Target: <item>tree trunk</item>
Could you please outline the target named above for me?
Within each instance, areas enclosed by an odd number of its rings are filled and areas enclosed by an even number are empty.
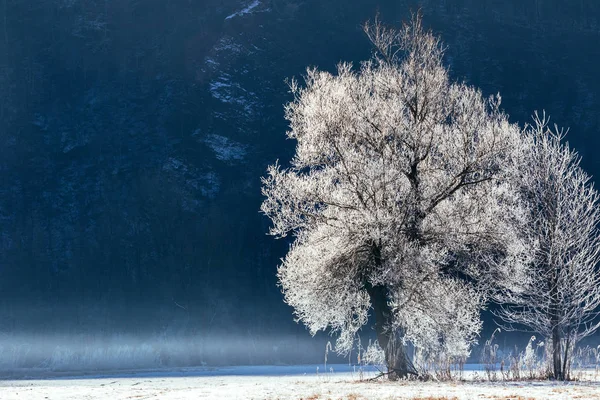
[[[372,286],[369,282],[365,282],[365,287],[370,297],[371,304],[373,308],[375,316],[375,329],[377,336],[378,343],[383,350],[385,355],[386,364],[388,371],[388,379],[395,380],[405,378],[409,375],[417,375],[417,372],[407,354],[406,347],[402,342],[402,332],[393,329],[393,322],[392,311],[388,303],[388,291],[386,287],[382,286]]]
[[[561,337],[559,328],[557,323],[555,324],[552,330],[553,358],[553,374],[555,379],[560,380],[564,379],[561,360]]]
[[[552,270],[550,285],[550,308],[549,313],[552,330],[552,341],[553,349],[552,347],[553,365],[553,377],[557,380],[564,380],[561,358],[562,353],[561,348],[561,338],[560,319],[561,311],[560,303],[561,301],[558,292],[559,283],[558,280],[558,272],[548,267],[548,268]],[[551,266],[550,262],[547,266]]]
[[[569,373],[570,367],[568,363],[569,352],[569,348],[571,344],[570,337],[571,337],[570,333],[567,333],[567,334],[563,359],[563,365],[562,369],[563,379],[565,380],[569,380],[570,378]]]

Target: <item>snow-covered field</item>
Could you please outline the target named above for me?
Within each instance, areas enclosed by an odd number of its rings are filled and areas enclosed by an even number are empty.
[[[76,377],[58,377],[47,379],[0,381],[0,399],[48,399],[52,400],[63,399],[79,400],[84,399],[168,399],[302,399],[306,400],[327,399],[337,400],[415,399],[427,400],[457,399],[600,399],[600,382],[557,383],[553,382],[482,382],[470,380],[461,382],[442,383],[438,382],[391,382],[366,380],[376,375],[372,370],[361,374],[353,367],[334,365],[324,374],[322,365],[317,373],[317,366],[277,367],[239,367],[212,369],[190,369]],[[478,372],[467,372],[467,378],[477,377]]]

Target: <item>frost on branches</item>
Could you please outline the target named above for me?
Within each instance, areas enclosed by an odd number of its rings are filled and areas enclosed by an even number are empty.
[[[412,343],[415,348],[414,362],[417,371],[427,373],[432,370],[444,369],[443,373],[448,372],[452,363],[464,364],[470,352],[471,346],[477,343],[476,338],[482,326],[479,313],[483,300],[481,293],[458,280],[449,278],[441,279],[425,279],[419,291],[423,294],[413,297],[410,291],[398,291],[398,297],[402,306],[397,309],[397,319],[394,324],[399,327],[411,327],[407,331],[404,339]],[[398,307],[397,300],[391,304]]]
[[[262,185],[266,198],[260,209],[272,220],[271,234],[281,238],[291,234],[296,238],[277,273],[287,303],[293,306],[297,317],[313,332],[328,329],[338,332],[337,351],[344,352],[350,349],[356,332],[368,322],[368,312],[373,312],[378,342],[384,350],[390,379],[418,373],[405,352],[408,341],[431,352],[442,352],[449,357],[466,357],[480,329],[479,310],[483,303],[482,289],[474,284],[483,275],[495,274],[480,262],[487,257],[509,257],[520,250],[513,243],[509,220],[514,217],[516,198],[506,182],[514,163],[515,148],[519,147],[520,131],[499,109],[499,97],[484,98],[479,90],[462,83],[451,82],[442,61],[442,48],[438,39],[422,28],[419,16],[397,32],[376,22],[364,29],[377,50],[374,58],[355,69],[349,64],[340,64],[335,75],[313,69],[307,71],[304,87],[292,81],[291,87],[296,99],[286,106],[286,117],[291,125],[287,136],[297,142],[296,153],[287,169],[277,164],[270,167]]]
[[[536,113],[534,125],[527,130],[526,164],[522,166],[519,178],[521,195],[530,212],[517,229],[531,248],[532,258],[525,273],[527,278],[514,283],[498,300],[505,305],[498,314],[510,327],[514,324],[523,325],[547,338],[552,344],[552,357],[551,374],[556,379],[567,379],[569,370],[568,359],[577,342],[597,330],[600,322],[595,322],[600,304],[600,274],[596,268],[600,258],[600,233],[597,228],[600,218],[599,197],[591,182],[590,176],[581,169],[579,156],[565,144],[560,144],[564,136],[562,131],[548,129],[546,116],[539,117]]]

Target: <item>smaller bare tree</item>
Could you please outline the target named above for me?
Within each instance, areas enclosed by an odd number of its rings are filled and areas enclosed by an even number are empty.
[[[592,183],[590,177],[580,166],[580,158],[576,152],[568,147],[568,143],[562,144],[565,132],[556,128],[552,130],[548,128],[548,119],[535,113],[534,125],[526,129],[526,162],[518,175],[520,190],[524,202],[529,212],[519,227],[525,241],[534,250],[525,275],[525,279],[513,283],[500,297],[500,302],[504,303],[498,314],[510,329],[524,326],[545,336],[552,344],[552,376],[556,379],[569,379],[569,353],[580,340],[596,331],[600,325],[596,320],[600,303],[600,275],[596,267],[600,259],[600,233],[597,226],[600,220],[599,196]]]

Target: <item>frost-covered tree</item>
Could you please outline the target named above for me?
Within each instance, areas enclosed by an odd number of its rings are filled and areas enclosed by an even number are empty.
[[[510,327],[524,326],[545,336],[552,343],[552,374],[555,379],[568,379],[568,354],[579,340],[591,334],[600,327],[600,321],[596,321],[600,304],[600,274],[596,268],[600,258],[600,233],[597,226],[600,220],[599,196],[592,183],[590,177],[580,166],[580,156],[566,144],[560,143],[564,136],[563,131],[548,129],[545,115],[540,117],[536,113],[533,124],[527,131],[526,158],[518,178],[522,197],[529,212],[518,227],[533,255],[525,272],[525,278],[515,282],[498,300],[504,304],[498,314]]]
[[[364,28],[376,50],[374,57],[356,70],[349,64],[340,64],[336,75],[310,68],[303,87],[292,81],[291,88],[296,98],[285,109],[291,127],[287,136],[298,144],[289,168],[272,165],[263,181],[264,202],[261,209],[274,223],[269,233],[281,238],[291,234],[295,239],[277,274],[287,303],[294,307],[296,316],[313,332],[329,329],[339,333],[337,348],[341,353],[350,349],[356,332],[367,323],[371,308],[379,345],[384,349],[390,379],[417,373],[405,351],[407,341],[431,351],[445,352],[448,357],[465,357],[480,330],[479,312],[483,299],[482,292],[472,283],[483,270],[477,259],[490,251],[506,256],[510,250],[505,208],[514,201],[503,179],[513,160],[513,151],[519,142],[520,132],[499,109],[499,97],[484,98],[480,91],[465,84],[451,82],[442,61],[443,51],[439,39],[423,30],[419,16],[399,30],[389,29],[377,22]]]

